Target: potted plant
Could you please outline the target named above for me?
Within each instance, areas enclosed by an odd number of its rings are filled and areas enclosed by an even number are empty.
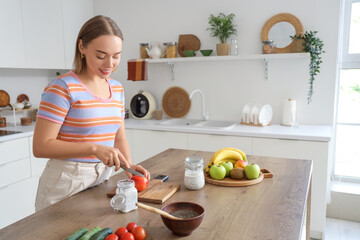
[[[233,14],[225,15],[224,13],[220,13],[218,16],[214,16],[212,13],[209,18],[209,23],[210,27],[206,29],[211,31],[211,37],[215,37],[219,39],[220,43],[216,45],[217,53],[217,55],[221,56],[225,55],[229,55],[230,47],[230,46],[227,42],[228,39],[232,36],[237,34],[236,26],[234,23],[234,19],[235,15]]]
[[[320,65],[322,62],[321,54],[325,52],[322,49],[324,45],[322,40],[319,38],[315,36],[317,32],[318,31],[313,31],[307,32],[307,30],[304,34],[300,34],[292,36],[290,36],[292,39],[302,41],[303,51],[308,52],[310,53],[311,61],[310,59],[309,70],[310,75],[309,84],[310,84],[307,101],[308,99],[308,105],[311,101],[311,98],[313,94],[313,82],[317,73],[320,73]]]

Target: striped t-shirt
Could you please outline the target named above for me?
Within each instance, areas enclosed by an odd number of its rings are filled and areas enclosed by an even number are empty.
[[[118,81],[111,79],[107,79],[111,95],[109,99],[102,99],[92,94],[88,89],[80,80],[74,72],[70,71],[54,80],[46,87],[43,93],[37,117],[49,120],[57,123],[62,124],[57,139],[69,142],[89,142],[114,147],[115,136],[117,131],[123,123],[125,114],[124,107],[125,106],[124,91],[122,85]],[[89,157],[67,159],[71,161],[92,162],[100,162],[100,160],[94,156],[87,156]]]

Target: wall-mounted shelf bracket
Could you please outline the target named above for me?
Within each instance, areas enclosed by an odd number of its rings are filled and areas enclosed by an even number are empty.
[[[175,66],[174,62],[168,62],[168,63],[170,66],[172,78],[173,82],[175,79],[175,77],[174,64]]]
[[[268,59],[266,58],[263,59],[265,66],[265,79],[268,80],[269,80],[269,77],[268,74],[269,76],[268,71],[269,73],[268,68]]]

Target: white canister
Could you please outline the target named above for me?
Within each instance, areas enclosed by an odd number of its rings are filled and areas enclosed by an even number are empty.
[[[288,99],[283,101],[283,105],[282,120],[282,125],[287,126],[292,126],[295,124],[296,120],[296,101],[292,99]]]

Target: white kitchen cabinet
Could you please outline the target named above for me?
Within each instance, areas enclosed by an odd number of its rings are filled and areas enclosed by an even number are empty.
[[[75,52],[76,39],[80,29],[85,22],[94,16],[93,1],[85,0],[75,0],[77,1],[69,0],[62,0],[63,9],[62,16],[63,21],[64,35],[65,59],[65,69],[73,69],[73,63]]]
[[[46,0],[21,0],[22,11],[25,46],[25,67],[28,68],[57,69],[65,69],[65,64],[64,37],[62,17],[62,0],[54,0],[50,1]]]
[[[29,139],[27,137],[23,138],[18,139],[1,142],[0,143],[0,151],[1,155],[0,160],[0,165],[1,165],[29,157],[29,152],[28,143]]]
[[[22,20],[21,7],[21,0],[0,0],[0,27],[1,31],[0,44],[0,51],[1,55],[0,62],[0,67],[9,68],[15,67],[19,67],[23,66],[25,53],[24,52],[24,40]]]
[[[169,148],[174,148],[187,149],[187,134],[175,132],[154,131],[142,130],[133,130],[133,136],[134,156],[133,160],[135,163],[139,163]]]
[[[21,219],[35,212],[35,201],[38,179],[34,178],[28,178],[22,181],[11,184],[4,187],[0,188],[0,197],[1,201],[0,208],[1,215],[0,220],[0,229]]]
[[[237,148],[243,150],[246,154],[251,154],[252,142],[251,138],[247,137],[229,136],[220,135],[200,134],[187,134],[188,140],[187,149],[192,150],[196,150],[209,151],[214,152],[222,148],[228,147],[232,147]]]
[[[305,159],[313,161],[312,184],[311,199],[311,214],[310,221],[311,237],[316,238],[321,238],[325,230],[326,212],[328,183],[330,178],[328,161],[329,157],[330,143],[328,142],[306,141],[282,139],[253,138],[253,146],[252,153],[253,155],[262,156],[277,157],[297,159]]]

